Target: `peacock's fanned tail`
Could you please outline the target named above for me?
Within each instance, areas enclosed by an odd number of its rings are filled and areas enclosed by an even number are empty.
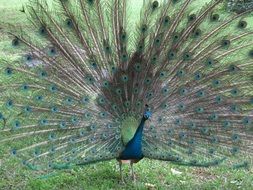
[[[240,14],[223,12],[224,1],[216,0],[199,7],[199,0],[185,0],[145,1],[138,15],[131,15],[131,8],[136,5],[130,0],[79,0],[75,1],[65,0],[55,0],[54,11],[45,2],[34,0],[27,6],[28,18],[33,23],[33,28],[25,28],[19,32],[8,32],[13,39],[12,46],[21,54],[20,58],[13,61],[1,60],[1,71],[0,100],[2,104],[0,119],[1,124],[0,143],[12,148],[10,154],[19,157],[25,165],[37,169],[49,169],[66,168],[72,165],[89,163],[118,157],[126,144],[132,137],[139,124],[146,104],[150,105],[153,114],[150,122],[145,124],[143,140],[143,152],[145,157],[156,159],[172,161],[178,164],[194,166],[212,166],[223,162],[236,167],[252,167],[253,146],[253,27],[250,9]],[[131,22],[130,18],[139,16],[136,23]]]

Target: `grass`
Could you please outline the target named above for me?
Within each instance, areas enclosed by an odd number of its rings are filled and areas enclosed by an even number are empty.
[[[47,175],[32,171],[28,169],[22,168],[18,165],[15,160],[10,159],[1,169],[0,189],[14,189],[37,190],[57,190],[59,189],[63,190],[72,189],[78,190],[85,189],[120,189],[124,190],[131,189],[231,189],[253,189],[253,171],[239,170],[227,170],[227,168],[220,167],[208,168],[210,169],[196,168],[180,167],[167,162],[163,162],[145,159],[134,166],[137,177],[137,182],[132,182],[130,175],[128,166],[124,166],[124,175],[126,183],[122,184],[120,181],[119,170],[116,161],[110,161],[89,165],[82,167],[76,167],[70,170],[66,170],[56,171]]]
[[[29,170],[29,169],[21,167],[19,163],[13,158],[8,158],[6,162],[0,161],[0,189],[7,190],[11,189],[38,190],[57,190],[59,189],[64,190],[73,189],[77,190],[86,189],[122,189],[120,190],[129,189],[227,189],[231,190],[236,189],[253,189],[253,170],[238,170],[228,169],[224,167],[202,168],[193,168],[177,166],[168,162],[164,162],[146,159],[135,165],[135,170],[137,177],[137,182],[133,183],[130,177],[128,166],[124,166],[124,174],[126,182],[125,184],[120,183],[119,169],[116,161],[114,160],[75,168],[68,170],[60,170],[47,174]],[[10,5],[10,0],[1,0],[0,5],[0,16],[4,21],[9,22],[17,26],[26,24],[25,15],[18,11],[26,0],[12,0]],[[14,56],[16,52],[10,49],[10,39],[6,36],[0,36],[0,57],[5,56],[15,57]],[[0,150],[4,149],[0,144]]]

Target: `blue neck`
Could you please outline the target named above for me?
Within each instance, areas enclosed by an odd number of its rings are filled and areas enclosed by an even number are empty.
[[[139,127],[138,127],[134,136],[133,139],[137,137],[135,136],[140,136],[138,135],[142,136],[142,134],[144,126],[146,120],[143,118],[145,117],[143,117],[140,124],[139,123]]]

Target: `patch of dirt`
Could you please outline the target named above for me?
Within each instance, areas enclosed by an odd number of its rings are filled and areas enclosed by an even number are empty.
[[[194,169],[192,172],[192,174],[194,174],[197,178],[197,179],[201,181],[214,180],[218,178],[219,177],[215,175],[207,170],[208,169],[202,168],[196,168],[198,169]]]

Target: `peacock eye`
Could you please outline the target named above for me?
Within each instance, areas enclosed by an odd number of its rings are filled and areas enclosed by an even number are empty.
[[[31,61],[32,60],[32,56],[31,55],[27,55],[26,57],[26,61]]]
[[[188,16],[188,21],[190,21],[190,22],[195,20],[196,19],[196,15],[194,14],[192,14]]]
[[[159,5],[158,1],[154,1],[152,4],[152,9],[156,9]]]
[[[13,71],[11,68],[7,67],[5,70],[5,73],[8,75],[12,75]]]
[[[252,58],[253,58],[253,49],[249,51],[249,57]]]
[[[197,29],[193,31],[193,36],[194,38],[198,38],[201,34],[201,30],[199,29]]]
[[[51,53],[55,53],[55,49],[51,49],[50,51]]]
[[[122,62],[126,62],[128,59],[128,55],[125,53],[124,52],[121,56],[121,58]]]
[[[13,156],[17,155],[17,150],[16,149],[12,149],[11,152],[11,153]]]
[[[145,24],[143,24],[141,28],[141,30],[143,33],[147,31],[147,25]]]
[[[19,44],[19,40],[20,39],[16,38],[12,40],[12,45],[14,46],[18,46]]]
[[[213,14],[212,16],[211,14],[211,18],[210,16],[211,21],[218,21],[219,19],[219,14]]]
[[[226,39],[224,39],[223,41],[222,39],[221,46],[221,47],[225,48],[229,47],[231,43],[230,40]]]
[[[66,19],[66,21],[65,21],[67,26],[71,28],[73,25],[73,23],[71,19]]]
[[[245,21],[239,21],[238,25],[238,29],[239,28],[243,29],[247,27],[247,22]]]
[[[167,16],[165,17],[164,18],[164,24],[168,24],[170,20],[170,18],[171,17]]]
[[[43,25],[41,28],[40,26],[39,33],[41,35],[45,35],[46,33],[46,29]]]
[[[174,38],[176,41],[179,37],[180,36],[176,34],[175,36],[174,34]]]

